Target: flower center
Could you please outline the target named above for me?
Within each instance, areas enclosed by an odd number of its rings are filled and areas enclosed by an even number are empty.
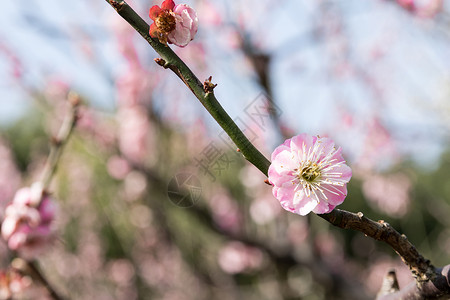
[[[164,11],[160,13],[160,15],[156,18],[155,22],[157,27],[160,31],[161,33],[166,34],[164,33],[169,33],[175,29],[176,27],[176,21],[174,15],[169,11]]]
[[[320,169],[318,165],[315,163],[310,163],[302,169],[299,173],[299,177],[300,177],[306,181],[311,183],[312,182],[321,175]]]

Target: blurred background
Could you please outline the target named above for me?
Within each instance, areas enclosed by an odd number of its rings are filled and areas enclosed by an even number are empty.
[[[359,233],[335,228],[314,215],[303,217],[283,211],[264,181],[265,177],[238,154],[228,138],[179,79],[153,62],[158,54],[104,1],[19,0],[2,3],[0,38],[0,219],[16,190],[39,179],[49,150],[49,140],[57,131],[67,111],[67,94],[73,90],[84,98],[77,127],[63,155],[50,190],[60,205],[55,227],[59,238],[38,261],[43,273],[57,290],[73,299],[374,299],[383,277],[393,267],[397,272],[401,287],[413,280],[409,271],[392,249]],[[449,147],[450,109],[450,4],[442,0],[297,1],[185,0],[198,13],[200,27],[196,37],[186,48],[172,47],[202,81],[212,75],[217,98],[258,149],[269,158],[273,149],[287,138],[300,133],[331,137],[343,150],[345,158],[354,171],[347,198],[340,208],[386,221],[403,234],[437,267],[450,263],[450,156]],[[47,293],[36,284],[14,297],[18,299],[45,299]],[[129,4],[149,23],[148,9],[157,2],[135,0]],[[12,255],[0,241],[0,270],[8,269]]]

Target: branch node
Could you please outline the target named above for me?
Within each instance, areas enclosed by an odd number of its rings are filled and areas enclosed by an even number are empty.
[[[80,105],[81,103],[81,97],[78,95],[79,94],[73,91],[70,91],[68,95],[68,100],[72,107],[76,107]]]
[[[208,93],[212,93],[214,89],[217,85],[218,84],[213,84],[212,81],[212,76],[209,77],[209,78],[204,81],[204,87],[203,85],[204,92],[208,94]]]
[[[155,58],[154,61],[159,65],[165,68],[166,70],[169,66],[169,62],[168,64],[164,59],[160,58]]]
[[[53,146],[58,147],[61,145],[61,140],[59,139],[57,138],[59,137],[53,136],[50,138],[50,142]]]
[[[124,3],[123,1],[118,2],[114,0],[107,0],[112,7],[117,11],[118,11],[123,7]]]
[[[358,212],[357,215],[359,219],[362,219],[364,216],[365,215],[361,212]]]

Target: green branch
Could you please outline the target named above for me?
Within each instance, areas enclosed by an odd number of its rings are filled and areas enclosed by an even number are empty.
[[[161,59],[156,59],[157,63],[165,68],[171,69],[189,88],[201,103],[227,134],[228,134],[245,158],[267,176],[268,168],[271,162],[259,152],[247,138],[219,103],[214,94],[210,85],[206,84],[205,87],[202,83],[182,60],[174,53],[170,47],[161,43],[156,39],[149,36],[149,26],[125,1],[117,0],[106,0],[117,12],[121,16],[148,42],[161,57]]]

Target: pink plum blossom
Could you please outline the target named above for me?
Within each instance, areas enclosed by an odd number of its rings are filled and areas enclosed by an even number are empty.
[[[40,184],[33,184],[30,188],[26,187],[18,190],[11,204],[7,206],[4,219],[1,228],[2,237],[7,241],[8,247],[12,250],[18,251],[21,256],[27,259],[31,259],[37,256],[53,238],[53,233],[50,226],[55,216],[56,207],[51,198],[44,193]]]
[[[346,185],[349,181],[352,175],[351,169],[346,165],[341,153],[341,148],[336,148],[334,143],[331,139],[313,136],[306,134],[300,134],[286,141],[275,149],[271,156],[272,162],[268,170],[269,181],[273,186],[273,194],[278,199],[285,210],[302,215],[306,215],[312,211],[317,214],[329,213],[338,205],[343,202],[347,194],[347,190]]]
[[[174,0],[165,0],[160,7],[156,5],[151,8],[149,12],[149,16],[155,22],[150,26],[149,35],[155,38],[158,38],[161,43],[172,43],[180,47],[185,47],[189,42],[193,40],[198,28],[198,18],[196,12],[192,8],[185,4],[175,5]]]

